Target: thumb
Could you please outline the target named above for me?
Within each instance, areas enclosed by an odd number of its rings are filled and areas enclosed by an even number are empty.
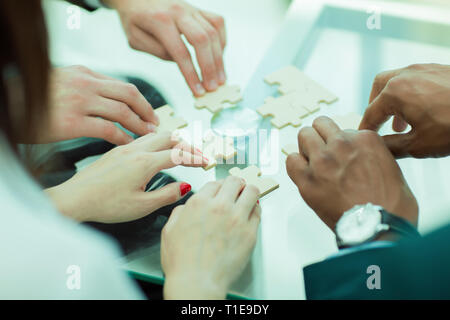
[[[186,196],[190,192],[192,188],[190,184],[183,182],[178,182],[176,183],[172,183],[167,185],[160,189],[153,191],[147,193],[146,196],[147,200],[151,207],[149,209],[151,213],[163,207],[174,203],[180,200]]]
[[[406,133],[408,134],[399,134],[387,135],[382,137],[386,145],[396,159],[404,158],[410,156],[409,150],[409,146],[412,138],[410,133]]]

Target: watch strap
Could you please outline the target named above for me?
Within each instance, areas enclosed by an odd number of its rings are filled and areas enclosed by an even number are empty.
[[[413,226],[410,222],[383,209],[381,211],[382,219],[382,223],[388,225],[390,230],[398,233],[404,236],[411,238],[415,238],[420,237],[420,234],[415,226]]]

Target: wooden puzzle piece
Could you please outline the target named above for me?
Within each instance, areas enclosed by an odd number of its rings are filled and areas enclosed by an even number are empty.
[[[273,73],[265,78],[266,83],[271,84],[280,84],[278,91],[284,95],[294,92],[298,92],[302,94],[303,98],[304,106],[308,107],[311,103],[316,104],[320,102],[325,102],[329,104],[337,100],[336,96],[328,90],[304,74],[304,73],[294,66],[288,66]]]
[[[318,110],[318,108],[311,108],[309,110],[303,106],[302,102],[297,93],[293,93],[285,96],[281,96],[276,98],[270,97],[265,100],[265,104],[257,109],[257,112],[264,117],[271,116],[274,118],[271,121],[272,125],[280,129],[288,125],[296,127],[300,126],[302,122],[301,119]]]
[[[331,117],[342,130],[350,129],[354,130],[358,130],[358,129],[363,117],[361,115],[354,113],[349,113],[349,114],[341,116],[342,115],[338,116]]]
[[[259,197],[261,198],[271,192],[277,189],[279,185],[276,181],[270,178],[261,178],[261,172],[259,168],[253,165],[241,170],[240,168],[236,167],[232,168],[229,173],[234,176],[239,177],[245,180],[247,184],[256,186],[259,189],[260,193]]]
[[[232,159],[238,153],[234,147],[234,140],[229,137],[220,137],[209,131],[205,136],[203,140],[203,149],[202,151],[204,155],[209,161],[208,165],[203,169],[208,170],[216,166],[219,159],[226,160]]]
[[[298,153],[299,151],[298,145],[296,144],[288,144],[282,148],[282,152],[287,156],[288,156],[293,153]]]
[[[216,91],[207,93],[202,97],[198,98],[195,103],[195,107],[198,109],[206,108],[213,113],[221,111],[224,107],[225,103],[235,104],[242,100],[242,96],[240,92],[240,86],[229,86],[225,85],[220,87]]]
[[[174,111],[169,105],[165,105],[155,110],[155,114],[159,117],[160,123],[158,127],[159,132],[160,131],[167,131],[172,132],[176,130],[184,127],[187,126],[187,122],[183,119],[178,117],[174,117]]]

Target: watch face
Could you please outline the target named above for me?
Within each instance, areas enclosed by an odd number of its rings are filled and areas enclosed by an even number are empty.
[[[365,242],[377,234],[381,221],[381,216],[380,207],[369,204],[362,206],[356,206],[352,209],[346,212],[341,218],[336,226],[336,233],[342,242],[347,245],[357,244]]]

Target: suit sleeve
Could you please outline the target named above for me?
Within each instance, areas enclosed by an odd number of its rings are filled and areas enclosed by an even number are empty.
[[[322,262],[311,265],[304,268],[305,290],[308,299],[450,299],[450,238],[450,225],[423,238],[403,243],[393,247],[367,249],[329,259]],[[379,289],[373,287],[376,276],[375,272],[379,274]],[[375,271],[372,266],[378,267],[379,272]]]
[[[91,11],[91,12],[94,11],[100,7],[101,6],[97,6],[93,5],[95,2],[96,1],[78,0],[65,0],[68,2],[83,8],[86,10]]]

